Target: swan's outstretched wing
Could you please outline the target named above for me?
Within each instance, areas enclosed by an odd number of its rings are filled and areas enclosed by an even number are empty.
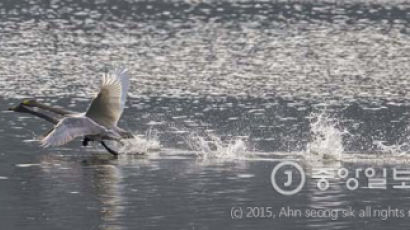
[[[93,121],[89,118],[85,117],[66,117],[61,120],[48,135],[41,140],[42,146],[44,147],[55,146],[59,146],[67,143],[80,136],[104,134],[107,132],[106,128],[100,125]]]
[[[127,69],[123,68],[118,68],[112,73],[106,76],[103,76],[101,89],[96,98],[94,98],[86,113],[86,116],[92,119],[96,122],[106,127],[111,128],[116,126],[120,118],[124,108],[126,100],[127,93],[129,86],[129,77],[127,74]]]

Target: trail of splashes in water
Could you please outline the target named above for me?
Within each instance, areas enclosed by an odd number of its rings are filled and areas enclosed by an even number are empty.
[[[232,160],[243,159],[248,158],[252,156],[252,152],[248,150],[246,141],[242,138],[234,138],[227,141],[223,141],[220,137],[213,134],[208,134],[201,136],[197,134],[190,134],[187,139],[187,143],[190,148],[194,151],[198,157],[205,160],[212,159]]]
[[[343,137],[348,131],[342,131],[336,128],[337,122],[329,117],[323,113],[319,114],[320,115],[314,114],[311,115],[312,118],[310,125],[311,135],[311,139],[307,146],[306,155],[309,159],[328,160],[341,160],[344,151],[343,142]]]

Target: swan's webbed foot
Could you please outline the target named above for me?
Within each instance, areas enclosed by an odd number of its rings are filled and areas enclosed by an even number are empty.
[[[120,154],[118,152],[108,147],[104,142],[105,141],[100,141],[100,142],[106,150],[110,153],[115,156],[117,156]]]

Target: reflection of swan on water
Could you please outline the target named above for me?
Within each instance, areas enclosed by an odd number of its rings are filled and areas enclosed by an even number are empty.
[[[54,128],[49,131],[41,141],[43,147],[53,146],[58,146],[63,145],[73,140],[77,137],[84,137],[83,144],[85,147],[89,141],[99,141],[107,151],[114,155],[118,155],[118,153],[107,146],[103,140],[112,140],[120,142],[124,138],[133,138],[132,134],[122,129],[117,126],[118,121],[124,109],[127,93],[129,86],[129,77],[126,69],[120,68],[113,71],[113,73],[103,76],[101,89],[97,95],[93,100],[85,113],[75,113],[59,108],[55,108],[45,105],[33,100],[27,100],[21,103],[18,106],[8,109],[17,112],[28,113],[44,119],[54,124]],[[54,116],[48,112],[53,112]]]
[[[117,159],[107,154],[80,156],[52,154],[53,155],[44,155],[39,158],[40,161],[38,167],[41,169],[33,176],[40,191],[36,199],[46,204],[40,211],[41,215],[52,216],[48,221],[50,226],[61,226],[63,221],[68,221],[76,226],[76,223],[84,228],[89,228],[103,230],[119,230],[123,229],[123,224],[120,219],[125,215],[125,205],[124,187],[122,165],[129,163],[121,161],[122,156]],[[125,155],[127,158],[132,156]]]

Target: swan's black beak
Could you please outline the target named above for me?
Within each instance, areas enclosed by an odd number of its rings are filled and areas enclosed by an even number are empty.
[[[21,108],[22,106],[20,103],[19,105],[8,108],[9,112],[10,111],[18,112]]]
[[[23,103],[20,103],[19,105],[12,107],[8,108],[9,111],[20,112],[26,112],[27,110]]]
[[[19,112],[23,111],[27,110],[26,109],[25,105],[26,106],[32,107],[35,106],[37,102],[35,100],[27,99],[20,103],[16,106],[8,108],[9,111]]]

